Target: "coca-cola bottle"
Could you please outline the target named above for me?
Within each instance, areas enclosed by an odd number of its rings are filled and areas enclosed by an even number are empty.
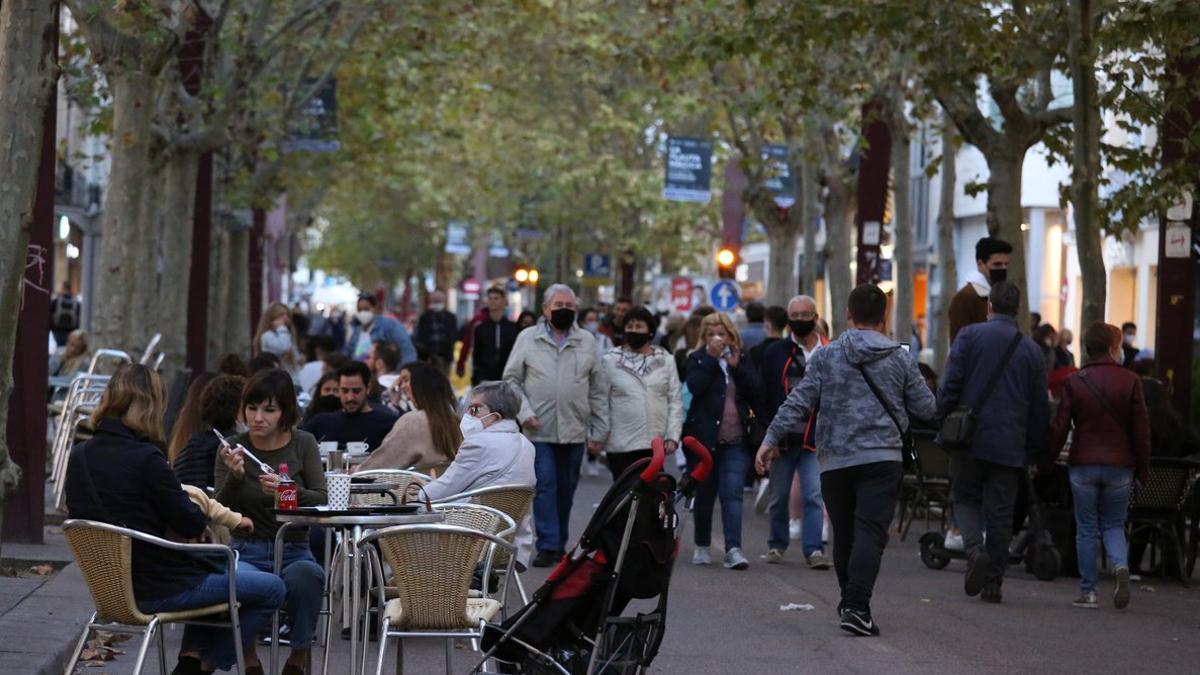
[[[280,480],[276,487],[275,498],[275,506],[278,511],[292,511],[298,509],[298,490],[295,482],[290,476],[288,472],[288,467],[286,463],[281,463],[279,467]]]

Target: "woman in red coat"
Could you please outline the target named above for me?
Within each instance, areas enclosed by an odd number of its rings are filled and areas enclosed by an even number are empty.
[[[1087,329],[1083,340],[1089,362],[1063,383],[1062,394],[1043,465],[1050,465],[1059,454],[1073,425],[1074,435],[1068,460],[1077,529],[1078,566],[1081,577],[1081,595],[1072,604],[1085,608],[1097,608],[1097,540],[1102,538],[1116,581],[1114,607],[1121,610],[1128,604],[1130,595],[1127,547],[1124,529],[1130,493],[1134,480],[1145,481],[1149,472],[1150,440],[1149,424],[1140,377],[1121,365],[1122,333],[1116,326],[1097,322]]]

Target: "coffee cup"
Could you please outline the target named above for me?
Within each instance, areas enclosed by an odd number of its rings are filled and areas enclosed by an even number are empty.
[[[347,454],[352,456],[366,454],[369,446],[367,442],[350,442],[346,444]]]
[[[326,478],[328,495],[328,504],[331,510],[345,510],[349,508],[351,477],[349,474],[337,472],[331,472],[326,474]]]
[[[326,454],[332,452],[338,451],[338,443],[335,441],[323,441],[319,443],[319,449],[322,454]]]

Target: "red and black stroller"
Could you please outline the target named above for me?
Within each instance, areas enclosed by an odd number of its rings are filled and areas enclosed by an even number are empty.
[[[663,470],[665,453],[662,439],[653,440],[653,457],[635,462],[619,477],[605,495],[577,544],[560,562],[527,605],[498,626],[490,626],[483,637],[484,658],[474,672],[479,674],[490,659],[499,664],[501,673],[520,673],[524,675],[630,675],[644,672],[656,656],[664,634],[669,583],[684,522],[678,505],[692,496],[698,484],[707,478],[713,464],[708,450],[693,437],[684,438],[682,449],[692,455],[692,469],[678,481]],[[657,599],[653,610],[624,617],[626,606],[634,599]]]

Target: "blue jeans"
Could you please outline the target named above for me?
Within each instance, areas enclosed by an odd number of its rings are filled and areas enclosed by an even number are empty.
[[[1133,478],[1133,468],[1099,465],[1069,466],[1069,472],[1077,530],[1076,542],[1081,591],[1085,593],[1096,591],[1098,571],[1096,542],[1102,539],[1112,569],[1128,565],[1127,558],[1128,552],[1124,529]]]
[[[819,461],[816,453],[801,449],[784,451],[775,460],[770,471],[769,533],[768,546],[772,549],[787,550],[789,543],[789,511],[788,504],[791,492],[793,473],[799,473],[804,502],[803,513],[802,550],[806,558],[814,552],[823,550],[822,534],[824,519],[824,503],[822,498]]]
[[[743,489],[746,475],[750,465],[750,454],[740,441],[732,444],[718,443],[712,454],[714,464],[712,474],[696,488],[693,512],[694,524],[694,543],[698,548],[710,547],[714,504],[719,494],[721,505],[721,517],[724,534],[724,550],[741,547]]]
[[[236,596],[239,602],[239,621],[243,648],[252,647],[259,631],[269,624],[273,611],[283,606],[286,594],[284,582],[273,574],[260,571],[244,562],[238,562],[236,583]],[[182,636],[181,653],[200,652],[202,661],[220,670],[229,670],[237,663],[233,637],[229,629],[209,626],[186,625]],[[229,574],[209,574],[197,587],[160,600],[136,603],[144,614],[192,609],[228,602]]]
[[[308,543],[286,542],[284,546],[280,576],[286,588],[286,598],[284,608],[288,615],[289,639],[292,649],[306,649],[312,644],[322,603],[325,577],[324,572],[311,553]],[[260,570],[270,572],[274,565],[274,540],[260,539],[234,539],[232,546],[238,551],[242,561]]]
[[[537,442],[535,446],[535,472],[537,483],[533,511],[537,539],[536,546],[539,551],[556,551],[565,550],[568,539],[569,520],[584,453],[584,444],[560,444]]]

